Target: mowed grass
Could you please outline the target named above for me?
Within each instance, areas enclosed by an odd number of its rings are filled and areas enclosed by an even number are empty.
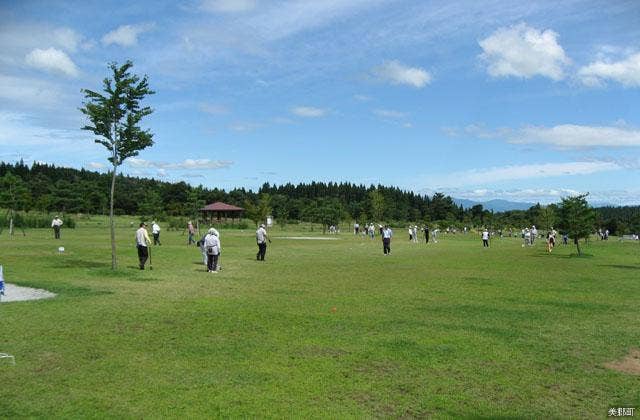
[[[404,229],[396,229],[391,256],[383,256],[381,241],[358,238],[343,233],[334,241],[281,239],[277,236],[320,235],[274,228],[265,263],[255,262],[256,245],[253,231],[222,230],[222,273],[205,273],[198,248],[186,246],[186,237],[179,232],[162,232],[162,246],[152,248],[153,271],[137,271],[134,229],[125,224],[117,232],[120,269],[111,272],[108,230],[99,224],[81,224],[76,230],[65,229],[57,242],[49,230],[29,230],[26,237],[0,236],[0,258],[7,282],[48,289],[59,294],[55,299],[0,304],[0,350],[16,356],[16,366],[0,361],[0,417],[320,417],[331,418],[456,416],[519,417],[605,417],[609,407],[640,407],[640,377],[604,368],[604,363],[623,358],[631,349],[640,347],[640,245],[631,243],[593,241],[583,249],[589,255],[577,258],[574,246],[559,246],[549,256],[542,242],[531,248],[522,248],[519,238],[493,239],[491,249],[483,249],[477,235],[443,236],[438,244],[408,243]],[[59,245],[67,248],[63,255],[56,252]]]

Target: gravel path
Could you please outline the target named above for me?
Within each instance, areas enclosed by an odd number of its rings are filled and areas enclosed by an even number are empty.
[[[24,301],[42,299],[51,298],[56,296],[56,294],[42,289],[38,289],[26,287],[17,286],[12,284],[5,283],[5,295],[0,297],[0,303],[10,302],[15,301]]]

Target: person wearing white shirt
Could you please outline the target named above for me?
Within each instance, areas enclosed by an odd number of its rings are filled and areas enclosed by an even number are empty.
[[[383,251],[384,255],[389,255],[391,252],[390,246],[391,240],[393,233],[391,229],[387,224],[382,231]]]
[[[155,222],[157,221],[153,221],[152,224],[152,232],[154,245],[161,245],[159,238],[160,233],[161,229],[159,225]]]
[[[144,267],[149,255],[148,251],[148,247],[151,243],[148,233],[146,229],[146,224],[142,221],[139,228],[136,232],[136,244],[138,252],[140,270],[144,270]]]
[[[412,232],[413,240],[414,243],[416,243],[418,242],[417,233],[418,228],[417,225],[414,225]]]
[[[490,236],[488,230],[485,228],[482,233],[483,248],[484,247],[489,247],[489,238]]]
[[[206,250],[208,258],[207,262],[207,266],[208,272],[213,273],[217,273],[218,267],[218,261],[221,250],[221,245],[218,231],[214,228],[210,228],[204,240],[204,246]]]
[[[56,215],[52,221],[51,227],[52,227],[54,231],[54,235],[55,239],[60,239],[60,231],[62,224],[63,226],[63,221]]]
[[[256,259],[260,261],[264,261],[267,245],[267,240],[269,240],[264,224],[261,224],[259,228],[257,229],[256,234],[256,239],[258,247],[258,252],[256,255]]]

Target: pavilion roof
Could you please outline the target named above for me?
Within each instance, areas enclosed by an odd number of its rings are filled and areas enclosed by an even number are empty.
[[[221,202],[215,202],[210,204],[209,204],[202,208],[201,211],[244,211],[244,208],[239,207],[225,203]]]

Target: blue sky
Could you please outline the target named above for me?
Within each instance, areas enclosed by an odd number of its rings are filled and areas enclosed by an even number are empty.
[[[104,1],[27,1],[0,1],[0,161],[37,161],[107,171],[107,152],[83,130],[81,88],[99,89],[111,61],[133,60],[135,73],[147,74],[155,93],[147,102],[156,110],[143,124],[155,134],[155,145],[121,166],[125,173],[224,188],[243,187],[255,189],[264,182],[339,181],[392,185],[422,193],[445,192],[460,198],[552,202],[577,192],[590,192],[593,202],[640,205],[640,1],[509,1],[291,0],[207,0],[116,2]]]

